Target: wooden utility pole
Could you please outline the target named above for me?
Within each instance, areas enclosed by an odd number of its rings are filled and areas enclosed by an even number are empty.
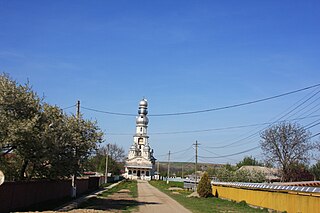
[[[184,167],[182,163],[182,175],[181,175],[183,180],[184,177],[184,173],[183,168]]]
[[[108,171],[108,160],[109,156],[108,158],[109,154],[109,144],[107,144],[106,156],[106,160],[105,173],[105,183],[107,183]]]
[[[77,104],[77,112],[76,116],[79,121],[80,115],[80,102],[78,99]]]
[[[169,150],[168,157],[168,166],[167,179],[167,185],[169,182],[169,180],[168,180],[170,172],[170,152]]]
[[[196,142],[194,145],[195,145],[195,191],[197,188],[197,168],[198,154],[198,145],[199,145],[197,141]]]
[[[74,198],[76,197],[76,171],[74,171],[71,177],[72,181],[72,191],[71,195],[73,199]],[[79,123],[80,117],[80,102],[78,99],[77,104],[77,106],[76,117]],[[76,150],[74,150],[74,155],[76,155]]]
[[[160,178],[160,170],[159,166],[160,168],[159,162],[158,160],[157,165],[157,172],[159,176],[159,180]]]

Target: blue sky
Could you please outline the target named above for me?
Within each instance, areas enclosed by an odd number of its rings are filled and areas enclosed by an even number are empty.
[[[62,108],[70,106],[80,100],[82,106],[107,111],[129,113],[136,113],[139,100],[143,97],[148,98],[150,114],[190,111],[231,105],[276,95],[319,83],[320,53],[320,1],[168,1],[19,1],[0,0],[0,71],[9,73],[12,78],[22,83],[29,80],[36,92],[45,98],[48,103],[57,105]],[[149,129],[151,146],[159,160],[166,159],[165,153],[186,150],[173,155],[172,159],[178,161],[194,161],[194,151],[191,146],[197,139],[200,143],[199,156],[208,157],[237,153],[255,147],[259,144],[259,133],[250,138],[246,137],[263,129],[266,125],[243,128],[182,134],[150,134],[154,133],[210,129],[262,123],[275,121],[301,99],[311,96],[314,90],[308,90],[303,92],[257,104],[231,109],[185,116],[161,117],[150,117]],[[135,117],[109,115],[81,109],[84,117],[97,120],[101,128],[106,134],[106,142],[116,143],[127,150],[132,142],[135,129]],[[284,119],[293,119],[308,115],[317,116],[318,94]],[[260,149],[227,158],[202,158],[199,162],[236,163],[246,155],[252,155],[262,160]],[[304,126],[320,118],[314,117],[298,121]],[[318,125],[309,130],[316,135],[320,130]],[[233,143],[238,142],[233,145],[223,148],[208,148]],[[66,113],[74,113],[76,108],[70,108]]]

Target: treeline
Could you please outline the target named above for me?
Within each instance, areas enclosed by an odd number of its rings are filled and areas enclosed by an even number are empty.
[[[289,166],[291,172],[287,172],[287,176],[284,176],[288,179],[283,179],[283,170],[281,167],[277,169],[273,169],[269,171],[239,169],[243,166],[255,166],[271,168],[275,166],[267,162],[264,163],[258,160],[251,156],[246,156],[235,165],[227,164],[220,164],[198,163],[198,178],[205,171],[212,179],[217,181],[232,182],[267,182],[272,181],[270,176],[281,178],[281,181],[301,181],[320,180],[320,162],[319,160],[314,164],[310,166],[306,163],[296,162],[296,161]],[[170,162],[170,176],[185,177],[194,174],[194,163],[174,162]],[[166,178],[167,174],[168,162],[161,162],[159,165],[159,170],[160,174]]]
[[[60,179],[68,177],[72,174],[78,174],[84,170],[90,156],[97,148],[97,144],[103,141],[103,133],[99,128],[96,121],[86,120],[80,115],[78,116],[65,114],[61,108],[46,103],[43,98],[38,96],[33,90],[29,83],[21,85],[6,74],[0,74],[0,168],[4,173],[7,180],[20,180],[36,178],[56,179]]]

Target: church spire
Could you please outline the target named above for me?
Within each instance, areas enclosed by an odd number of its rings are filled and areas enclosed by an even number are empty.
[[[139,105],[138,114],[139,114],[136,120],[137,127],[138,126],[148,127],[147,126],[149,121],[147,117],[148,112],[147,107],[148,107],[148,103],[146,99],[142,99],[139,103]]]
[[[127,178],[131,178],[135,179],[139,178],[143,179],[150,180],[152,175],[154,174],[155,160],[156,160],[153,156],[153,151],[150,146],[148,141],[149,137],[147,131],[149,120],[147,116],[148,112],[148,102],[144,97],[139,103],[138,115],[136,118],[136,132],[134,136],[133,144],[130,148],[127,160],[126,159],[125,171],[126,171],[125,175]]]
[[[148,107],[148,103],[146,99],[142,99],[139,103],[138,115],[136,119],[136,135],[147,135],[147,128],[149,121],[148,117],[147,116],[148,112],[147,107]]]

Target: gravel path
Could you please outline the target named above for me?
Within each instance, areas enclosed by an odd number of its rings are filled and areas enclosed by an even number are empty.
[[[139,213],[191,213],[191,212],[176,201],[164,193],[152,186],[146,181],[138,181],[138,200],[141,204],[140,208],[139,209]]]

